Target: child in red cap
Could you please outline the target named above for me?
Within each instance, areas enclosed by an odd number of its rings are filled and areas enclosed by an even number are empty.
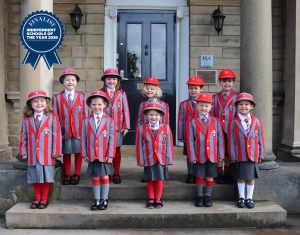
[[[209,113],[212,107],[213,100],[209,94],[201,94],[197,99],[197,105],[198,113],[187,125],[187,148],[189,161],[193,164],[193,170],[196,177],[196,197],[195,206],[200,207],[204,206],[208,207],[212,206],[211,196],[214,183],[214,179],[217,175],[217,162],[224,160],[224,140],[221,125],[218,119],[210,115]]]
[[[121,90],[120,87],[121,76],[119,74],[118,70],[110,68],[105,70],[101,79],[104,83],[103,87],[101,90],[107,93],[109,97],[109,105],[106,109],[106,114],[114,120],[116,125],[116,134],[117,138],[116,143],[116,151],[115,156],[113,160],[114,173],[112,177],[113,183],[117,184],[121,184],[120,168],[121,160],[121,149],[123,138],[128,132],[130,128],[130,116],[128,102],[127,97],[125,91]]]
[[[162,105],[158,103],[150,103],[144,106],[144,114],[147,116],[148,122],[137,127],[136,136],[136,154],[138,166],[144,167],[144,179],[147,183],[148,196],[148,200],[146,207],[150,209],[154,207],[159,208],[163,206],[162,201],[163,182],[168,176],[167,166],[173,164],[174,158],[174,152],[172,132],[168,124],[161,123],[161,119],[164,114],[164,110]]]
[[[162,118],[161,122],[168,124],[169,124],[169,108],[168,104],[160,99],[162,96],[162,91],[160,87],[160,83],[158,79],[153,77],[150,77],[144,81],[144,87],[142,91],[142,95],[146,97],[147,99],[140,103],[137,117],[137,121],[136,125],[138,126],[143,124],[148,123],[147,117],[144,113],[143,111],[146,105],[150,103],[156,102],[162,105],[165,115],[162,116]]]
[[[178,118],[178,125],[177,129],[178,135],[178,140],[184,143],[183,154],[187,156],[186,141],[186,135],[185,137],[186,131],[186,124],[194,117],[196,112],[197,112],[197,101],[198,96],[202,93],[204,85],[204,81],[200,77],[196,76],[193,76],[189,78],[189,80],[185,83],[188,84],[188,89],[190,98],[181,102],[179,107]],[[191,183],[195,183],[195,177],[193,174],[193,165],[192,163],[188,161],[188,156],[187,158],[187,167],[188,175],[187,173],[186,183],[191,184]]]
[[[61,143],[62,137],[58,115],[52,112],[50,104],[50,99],[44,91],[39,90],[29,93],[25,108],[24,109],[20,134],[20,155],[22,158],[27,160],[27,184],[33,184],[35,199],[31,205],[31,209],[45,209],[48,205],[48,194],[52,183],[55,183],[55,158],[61,156]]]
[[[58,114],[60,120],[62,131],[63,138],[62,147],[64,167],[64,177],[62,182],[65,186],[70,184],[75,185],[79,183],[82,163],[82,157],[80,151],[80,144],[81,126],[84,119],[88,114],[88,108],[86,105],[86,97],[85,93],[77,91],[76,87],[80,79],[77,73],[74,69],[65,69],[59,78],[60,83],[62,83],[65,89],[59,93],[54,95],[52,104],[54,112]],[[75,168],[73,176],[71,176],[71,155],[74,154],[75,160]]]
[[[251,209],[255,206],[252,198],[254,189],[255,178],[259,178],[257,165],[264,156],[264,143],[263,128],[261,122],[253,115],[251,113],[256,104],[251,94],[245,93],[239,93],[235,102],[237,113],[232,121],[229,125],[228,132],[228,151],[232,162],[237,162],[236,171],[238,181],[237,185],[239,194],[239,199],[237,203],[237,207],[242,208],[246,207]],[[245,187],[247,193],[245,198]],[[246,181],[246,187],[244,186]]]
[[[227,138],[228,126],[230,122],[234,117],[236,113],[236,109],[234,103],[236,99],[237,93],[232,90],[233,86],[236,76],[232,70],[225,69],[227,70],[222,70],[219,74],[219,82],[222,88],[222,91],[212,96],[214,101],[212,111],[211,109],[211,114],[221,120],[221,124],[224,134],[225,139],[225,143],[227,143]],[[233,180],[232,175],[232,171],[234,171],[234,164],[232,164],[230,168],[230,163],[226,147],[228,144],[225,144],[225,161],[218,163],[218,177],[216,178],[216,182],[221,184],[224,183],[232,183]]]
[[[105,114],[105,110],[109,103],[109,97],[107,93],[102,91],[93,91],[86,101],[92,112],[92,114],[84,121],[82,129],[82,139],[81,143],[82,149],[82,156],[88,164],[87,174],[92,178],[93,193],[94,197],[94,202],[91,207],[91,210],[106,210],[108,206],[109,182],[109,177],[113,172],[112,164],[115,153],[116,145],[116,128],[114,120]]]

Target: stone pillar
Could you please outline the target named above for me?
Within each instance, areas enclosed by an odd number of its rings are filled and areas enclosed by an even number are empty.
[[[5,55],[4,36],[5,38],[4,31],[4,0],[0,0],[0,111],[1,109],[0,116],[0,161],[6,161],[10,159],[11,159],[12,152],[10,147],[8,145],[8,138],[7,117],[6,107],[5,94],[5,79],[6,75],[5,68]]]
[[[35,70],[33,68],[30,64],[21,64],[27,52],[27,50],[22,46],[20,46],[20,101],[21,113],[24,108],[28,93],[34,90],[39,89],[46,91],[48,95],[52,96],[53,84],[53,67],[49,70],[47,67],[45,62],[43,58],[41,58]],[[46,10],[52,13],[53,9],[53,0],[23,0],[21,7],[21,13],[22,21],[29,14],[35,11],[40,10]]]
[[[290,0],[286,2],[286,39],[285,72],[284,76],[285,82],[285,90],[283,136],[278,156],[281,159],[291,161],[300,161],[300,2],[296,0]]]
[[[250,0],[241,0],[241,92],[248,92],[252,94],[257,103],[253,113],[262,121],[264,127],[265,145],[265,159],[260,165],[260,169],[273,169],[278,167],[278,164],[274,161],[276,157],[273,152],[272,145],[272,100],[273,96],[272,91],[272,27],[271,0]]]

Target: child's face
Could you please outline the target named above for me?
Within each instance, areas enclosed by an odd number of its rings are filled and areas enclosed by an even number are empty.
[[[210,111],[212,107],[212,104],[204,102],[198,102],[197,107],[199,112],[202,116],[206,116]]]
[[[158,122],[159,120],[160,122],[161,116],[161,115],[158,111],[154,110],[150,110],[149,112],[148,110],[147,116],[147,120],[152,124],[154,124]]]
[[[188,86],[189,96],[195,99],[196,98],[200,95],[203,90],[203,87],[194,85],[190,85]]]
[[[158,86],[152,85],[145,85],[145,94],[149,99],[154,98],[156,98],[157,94],[157,92]]]
[[[106,107],[106,104],[104,100],[103,99],[103,98],[98,97],[91,99],[90,107],[93,113],[98,114],[102,113]]]
[[[224,91],[228,91],[232,90],[234,81],[232,78],[227,78],[229,79],[224,79],[220,80],[220,83],[222,87],[223,92]]]
[[[46,99],[42,97],[38,97],[33,99],[32,98],[31,105],[34,111],[38,113],[42,112],[46,109],[47,105]]]
[[[106,77],[105,80],[105,84],[108,88],[113,89],[117,86],[118,82],[118,78],[116,77]]]
[[[243,115],[248,115],[254,107],[252,103],[249,101],[239,101],[237,105],[237,111],[241,113]]]
[[[77,80],[75,76],[73,75],[67,75],[64,77],[63,84],[66,90],[67,89],[69,91],[70,91],[74,90],[77,84]]]

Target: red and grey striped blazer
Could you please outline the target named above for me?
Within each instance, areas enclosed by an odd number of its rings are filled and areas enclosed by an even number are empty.
[[[186,126],[189,121],[193,118],[194,118],[198,111],[197,110],[197,105],[192,97],[189,99],[185,100],[180,103],[178,115],[178,125],[177,129],[178,135],[178,140],[182,140],[185,142],[186,142],[185,138],[186,132]]]
[[[220,123],[218,119],[210,115],[208,117],[208,126],[207,130],[200,119],[200,115],[195,116],[187,125],[187,139],[186,137],[187,142],[188,160],[192,162],[196,161],[196,163],[206,163],[208,160],[213,163],[217,163],[219,159],[220,160],[224,159],[224,141],[223,132]]]
[[[149,100],[145,100],[140,103],[138,113],[136,122],[136,126],[139,126],[143,124],[147,124],[148,122],[147,117],[143,112],[144,109],[146,105],[152,102],[156,102],[161,104],[163,108],[165,114],[164,115],[162,118],[161,123],[168,124],[169,124],[169,107],[167,103],[159,99],[155,100],[157,101],[152,101],[148,99]]]
[[[218,94],[213,95],[213,99],[214,103],[213,102],[213,107],[211,110],[211,114],[221,120],[221,125],[223,130],[227,135],[228,131],[228,126],[230,121],[231,122],[234,117],[236,113],[236,108],[234,102],[235,104],[237,93],[232,91],[231,91],[226,101],[227,102],[223,102],[222,92],[216,93]]]
[[[96,128],[96,124],[93,115],[90,115],[83,123],[82,127],[81,150],[82,156],[87,156],[90,162],[94,162],[97,158],[100,162],[107,162],[108,157],[114,157],[115,153],[116,145],[116,128],[114,120],[109,117],[105,114],[103,115],[98,128]]]
[[[164,166],[167,165],[172,165],[174,161],[174,150],[172,133],[169,125],[165,124],[160,124],[156,137],[154,135],[151,129],[147,123],[137,127],[136,136],[136,150],[137,164],[140,166],[154,166],[157,162]]]
[[[121,90],[115,90],[113,100],[110,100],[110,105],[106,109],[106,114],[110,117],[115,121],[116,127],[117,132],[119,132],[123,129],[130,129],[130,115],[127,97],[125,92]]]
[[[62,145],[61,144],[62,138],[60,124],[58,117],[54,112],[48,115],[49,116],[44,115],[41,121],[40,128],[37,130],[35,125],[34,116],[28,117],[24,116],[22,119],[22,124],[20,134],[20,140],[19,151],[21,156],[27,155],[27,166],[34,166],[38,163],[45,166],[53,166],[55,163],[55,157],[58,157],[62,154],[61,149]]]
[[[248,134],[244,129],[240,119],[237,114],[230,124],[228,131],[228,152],[231,160],[240,162],[247,161],[252,161],[258,163],[259,159],[263,159],[264,155],[264,142],[263,127],[261,123],[255,116],[251,115],[251,125]]]
[[[54,112],[58,114],[60,120],[62,131],[63,139],[69,139],[73,138],[80,139],[81,130],[82,128],[81,126],[83,121],[88,115],[88,108],[86,104],[86,95],[81,92],[75,91],[74,96],[74,100],[71,108],[65,96],[65,92],[63,91],[54,95],[52,102]]]

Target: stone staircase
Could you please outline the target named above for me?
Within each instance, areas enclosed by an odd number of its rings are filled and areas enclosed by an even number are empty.
[[[186,174],[186,165],[184,156],[181,155],[181,149],[176,147],[176,157],[175,164],[169,168],[170,179],[165,182],[164,191],[163,191],[164,207],[160,209],[146,209],[145,206],[147,196],[146,183],[141,182],[143,169],[136,166],[134,155],[134,148],[126,145],[122,150],[123,154],[121,171],[122,183],[118,185],[111,184],[108,210],[94,212],[89,209],[92,202],[92,187],[89,179],[84,173],[86,169],[86,164],[83,165],[83,170],[82,179],[79,185],[73,186],[65,186],[57,183],[55,192],[57,200],[50,203],[49,207],[45,210],[33,210],[29,209],[30,203],[25,202],[18,203],[6,212],[6,224],[8,228],[76,228],[85,229],[108,228],[126,228],[149,229],[174,228],[221,228],[244,227],[267,227],[284,226],[286,221],[287,212],[274,202],[264,201],[256,202],[256,207],[253,209],[240,209],[235,206],[235,201],[236,189],[234,185],[215,185],[213,192],[214,205],[210,208],[198,208],[194,206],[195,185],[189,185],[184,182]]]

